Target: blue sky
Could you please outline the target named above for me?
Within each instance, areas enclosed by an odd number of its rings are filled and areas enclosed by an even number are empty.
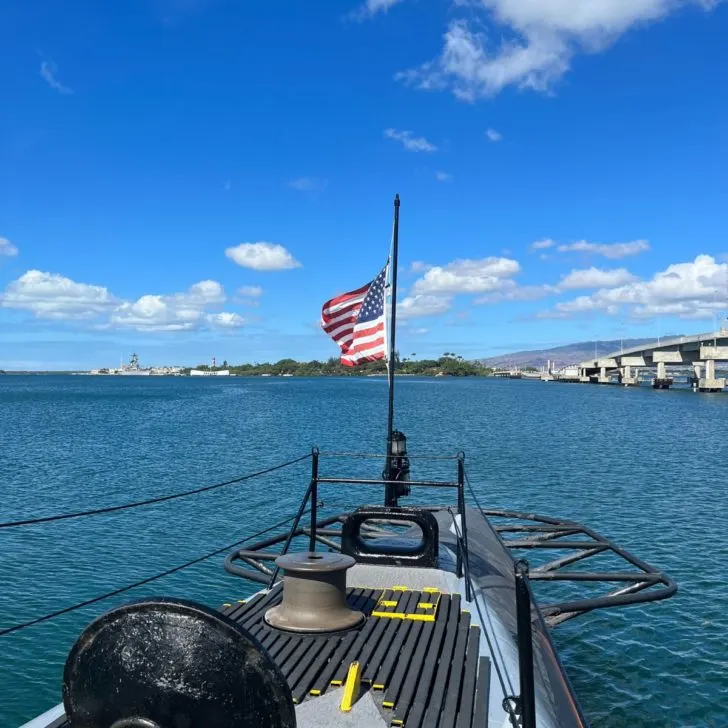
[[[402,195],[399,349],[422,356],[454,351],[469,358],[574,341],[709,330],[728,310],[728,188],[727,5],[706,0],[393,0],[345,1],[130,0],[124,3],[25,1],[0,12],[0,369],[112,366],[135,350],[145,364],[195,364],[214,356],[233,362],[333,356],[338,350],[317,327],[322,301],[361,285],[379,272],[388,252],[393,194]]]

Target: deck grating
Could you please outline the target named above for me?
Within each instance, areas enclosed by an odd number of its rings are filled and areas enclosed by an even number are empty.
[[[348,606],[363,611],[367,618],[362,627],[344,633],[325,635],[302,635],[271,629],[264,620],[266,611],[282,601],[282,589],[278,586],[266,594],[257,594],[247,601],[227,605],[220,611],[244,627],[256,638],[279,667],[290,686],[294,703],[299,704],[310,697],[323,694],[333,685],[342,685],[352,661],[361,662],[363,684],[372,686],[381,714],[390,725],[411,728],[482,728],[487,725],[490,664],[488,658],[479,656],[480,629],[470,625],[470,614],[461,610],[461,596],[397,589],[350,589],[347,596]],[[386,616],[371,616],[374,610],[387,612]],[[63,718],[57,722],[58,728],[68,728]],[[434,621],[421,618],[434,615]]]
[[[444,706],[439,723],[439,728],[454,728],[460,694],[460,690],[466,653],[467,643],[470,631],[470,614],[466,612],[461,614],[457,634]]]
[[[480,629],[476,626],[470,626],[469,636],[461,690],[456,728],[470,728],[473,722],[474,710],[474,698],[475,694],[480,640]]]
[[[400,720],[410,728],[419,728],[423,720],[429,701],[434,676],[444,645],[446,629],[451,623],[450,614],[454,606],[452,600],[447,600],[438,612],[431,643],[427,656],[427,660],[423,662],[422,670],[417,679],[413,677],[413,670],[408,677],[412,685],[405,685],[395,711],[395,719]]]

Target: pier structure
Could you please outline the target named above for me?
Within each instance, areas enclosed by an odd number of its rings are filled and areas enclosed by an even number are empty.
[[[686,376],[696,390],[703,392],[720,392],[726,387],[726,377],[718,376],[716,366],[720,362],[728,362],[728,328],[723,327],[717,332],[672,338],[622,350],[605,356],[580,362],[576,367],[578,382],[606,384],[616,381],[625,386],[637,386],[640,382],[640,373],[650,372],[653,389],[667,389],[674,384],[676,373]],[[573,366],[570,371],[551,372],[555,379],[573,380]]]

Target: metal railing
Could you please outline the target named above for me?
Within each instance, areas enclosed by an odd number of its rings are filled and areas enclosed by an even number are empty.
[[[345,521],[349,513],[342,513],[319,520],[319,509],[322,503],[319,498],[321,485],[385,487],[395,485],[402,485],[402,481],[378,479],[343,477],[321,477],[319,473],[320,458],[328,454],[313,448],[311,452],[311,477],[291,527],[288,532],[251,545],[227,555],[224,566],[229,573],[266,585],[269,589],[273,587],[279,575],[278,567],[269,568],[268,563],[289,552],[294,539],[303,536],[308,538],[308,550],[315,551],[318,543],[334,550],[341,550],[341,545],[332,539],[340,539],[342,530],[328,527]],[[405,483],[411,488],[457,489],[457,510],[460,517],[464,537],[458,540],[456,559],[456,572],[459,577],[465,576],[464,563],[467,550],[467,529],[466,520],[464,454],[459,452],[454,458],[437,458],[442,459],[455,459],[457,463],[457,481],[423,480],[409,480]],[[394,535],[366,524],[362,528],[362,537],[367,538],[378,538]],[[308,510],[310,516],[308,525],[301,524]],[[282,543],[282,551],[267,550]],[[466,579],[466,588],[470,594],[470,586]],[[383,524],[387,523],[386,518],[379,521]],[[384,457],[364,455],[363,457]]]

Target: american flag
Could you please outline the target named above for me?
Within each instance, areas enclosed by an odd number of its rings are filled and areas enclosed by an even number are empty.
[[[341,363],[346,366],[355,366],[363,362],[380,360],[386,357],[385,310],[386,283],[388,268],[388,264],[374,280],[357,290],[334,297],[323,305],[321,326],[341,348]]]

